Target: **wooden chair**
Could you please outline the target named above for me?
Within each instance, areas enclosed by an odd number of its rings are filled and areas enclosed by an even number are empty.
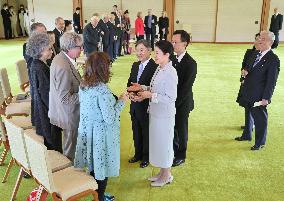
[[[1,85],[3,92],[4,98],[5,96],[6,102],[7,104],[14,103],[21,103],[22,105],[22,107],[27,107],[28,104],[30,108],[29,102],[30,104],[31,98],[26,94],[22,94],[20,95],[25,95],[28,97],[25,99],[21,100],[17,100],[17,96],[13,96],[12,94],[11,87],[8,76],[6,68],[2,68],[1,70],[0,68],[0,77]]]
[[[98,201],[98,196],[96,190],[98,186],[95,180],[92,176],[86,174],[83,170],[77,169],[73,167],[69,167],[59,171],[52,174],[50,161],[46,160],[48,154],[47,149],[43,144],[38,142],[31,137],[27,133],[24,137],[27,145],[27,150],[30,161],[31,169],[34,177],[39,184],[44,187],[47,192],[51,194],[53,201],[72,201],[77,200],[88,195],[93,195],[94,200]]]
[[[20,167],[20,171],[10,200],[15,200],[17,192],[19,188],[23,175],[25,172],[32,176],[33,176],[30,165],[30,160],[27,154],[27,148],[26,143],[24,139],[24,132],[25,132],[35,141],[43,145],[44,141],[42,136],[37,135],[34,129],[29,129],[24,131],[23,128],[19,127],[15,124],[13,119],[4,119],[4,123],[6,128],[10,146],[11,152],[12,157],[10,161],[4,176],[2,183],[6,182],[11,169],[15,162]],[[70,160],[66,157],[55,151],[51,150],[47,152],[47,156],[46,160],[48,160],[51,165],[51,171],[54,172],[58,171],[62,169],[70,167],[72,164]],[[36,160],[41,159],[36,156]]]
[[[23,59],[20,60],[15,63],[16,65],[16,69],[18,77],[18,81],[21,89],[23,92],[29,92],[29,79],[27,65],[25,60]]]

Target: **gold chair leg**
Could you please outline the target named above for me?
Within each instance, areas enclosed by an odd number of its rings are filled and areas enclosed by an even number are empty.
[[[17,180],[13,190],[12,195],[10,200],[13,201],[17,198],[16,197],[21,181],[23,176],[25,172],[23,168],[21,167]]]
[[[12,157],[11,160],[10,160],[7,168],[5,174],[3,178],[2,183],[5,183],[7,180],[7,176],[8,178],[11,169],[14,163],[14,159]]]

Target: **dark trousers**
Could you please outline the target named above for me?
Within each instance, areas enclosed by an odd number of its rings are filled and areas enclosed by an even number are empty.
[[[151,45],[152,50],[154,50],[155,35],[155,32],[152,31],[152,29],[148,28],[146,30],[146,39]]]
[[[272,46],[272,49],[277,48],[279,43],[279,32],[273,32],[275,36],[275,38],[274,42]]]
[[[109,55],[111,60],[115,59],[114,58],[114,49],[113,51],[114,44],[114,40],[112,43],[111,41],[108,47],[107,51]]]
[[[186,154],[188,138],[188,121],[189,113],[181,114],[179,114],[178,111],[175,117],[174,139],[173,145],[174,149],[175,158],[180,159],[184,159],[186,158]]]
[[[11,39],[12,38],[12,34],[11,21],[10,23],[6,22],[2,25],[4,25],[4,31],[5,39]]]
[[[98,189],[96,190],[98,193],[98,195],[99,201],[104,201],[105,199],[104,195],[106,188],[108,179],[107,177],[103,180],[99,180],[95,179],[98,185]],[[95,178],[94,171],[91,171],[90,174],[92,176]]]
[[[137,43],[140,39],[141,40],[144,39],[144,35],[137,36],[136,34]]]
[[[135,111],[131,116],[132,124],[133,136],[135,151],[135,158],[143,160],[149,160],[149,114],[141,115],[142,116],[135,114]]]
[[[160,32],[160,40],[164,40],[162,39],[167,40],[167,34],[165,34],[162,32]]]
[[[246,139],[251,139],[253,123],[255,126],[255,146],[258,146],[265,145],[267,133],[267,129],[268,115],[266,107],[262,106],[260,106],[258,107],[246,108],[246,122],[245,128],[243,132],[242,137]]]
[[[83,33],[82,32],[81,26],[79,25],[78,24],[76,29],[74,26],[74,32],[78,33],[79,34]]]
[[[53,141],[53,150],[57,151],[61,153],[63,153],[62,146],[62,129],[60,127],[54,126],[56,125],[51,124],[51,133]]]

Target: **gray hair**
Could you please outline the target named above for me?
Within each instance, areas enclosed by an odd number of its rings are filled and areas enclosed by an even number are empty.
[[[151,45],[150,44],[147,40],[143,39],[140,40],[136,42],[138,43],[135,44],[135,48],[136,47],[140,44],[144,45],[147,49],[151,49]]]
[[[82,37],[76,33],[74,32],[65,32],[60,38],[60,43],[61,51],[62,49],[65,53],[66,52],[71,49],[75,48],[78,44],[78,43],[82,42]]]
[[[26,50],[26,54],[34,58],[34,59],[38,59],[43,55],[41,55],[45,48],[48,47],[49,47],[50,43],[49,37],[47,33],[36,33],[36,32],[32,34],[28,40]]]
[[[55,20],[55,24],[56,24],[61,20],[65,21],[64,20],[62,17],[57,17]]]
[[[30,27],[30,34],[32,34],[36,31],[38,27],[44,27],[46,30],[46,28],[44,24],[39,22],[37,22],[33,23]]]
[[[272,45],[275,39],[275,34],[273,32],[267,31],[262,31],[261,30],[260,35],[264,34],[267,35],[271,42]]]

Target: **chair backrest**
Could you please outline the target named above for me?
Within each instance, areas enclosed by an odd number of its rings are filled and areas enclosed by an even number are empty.
[[[23,128],[19,127],[12,123],[9,119],[5,119],[4,121],[9,141],[12,157],[18,162],[25,168],[29,170],[30,170],[30,165],[27,153],[25,141],[24,142]]]
[[[5,99],[4,94],[1,86],[0,88],[0,105],[2,105],[5,107],[6,106],[5,103]],[[0,82],[1,82],[1,81],[0,80]],[[1,83],[1,85],[2,85],[2,84]],[[3,104],[4,104],[5,105],[3,105]]]
[[[25,84],[29,82],[29,78],[28,73],[26,61],[23,59],[16,62],[16,69],[18,77],[18,80],[20,87]]]
[[[5,98],[8,98],[11,94],[11,87],[9,81],[8,74],[6,68],[2,68],[1,70],[0,68],[0,77],[1,85],[3,92]]]
[[[26,132],[27,130],[25,131],[24,132],[24,136],[27,147],[27,151],[30,163],[32,173],[34,178],[50,192],[54,192],[54,186],[53,182],[51,166],[50,165],[47,161],[47,150],[46,146],[35,138],[35,134],[28,132]]]

